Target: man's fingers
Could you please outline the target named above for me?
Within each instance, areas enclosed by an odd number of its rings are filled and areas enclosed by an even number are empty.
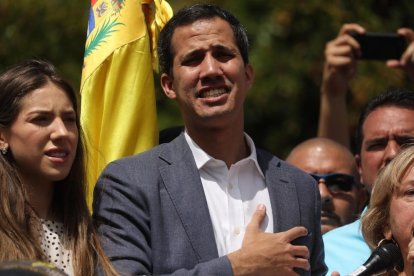
[[[412,29],[406,28],[401,28],[399,29],[398,29],[397,33],[405,37],[406,37],[407,41],[410,42],[414,40],[414,31]]]
[[[308,259],[309,257],[309,251],[307,247],[305,246],[299,246],[293,245],[291,251],[294,256],[303,258]]]
[[[256,209],[249,224],[248,224],[246,228],[246,232],[248,232],[257,231],[261,229],[260,227],[262,222],[266,215],[266,208],[264,204],[259,204]]]
[[[299,257],[296,257],[292,263],[292,266],[295,268],[300,268],[305,270],[309,270],[310,269],[310,265],[308,259],[303,258]]]
[[[310,268],[309,260],[309,255],[308,250],[306,246],[295,246],[294,245],[295,249],[291,250],[286,264],[291,267],[294,268],[300,268],[305,270],[309,270]]]
[[[401,67],[400,61],[396,60],[387,60],[386,62],[386,66],[392,68],[396,68]]]
[[[365,29],[361,26],[357,24],[353,23],[349,23],[351,24],[344,24],[341,28],[339,32],[339,36],[340,35],[346,34],[352,32],[362,33],[360,34],[365,33]]]
[[[403,66],[406,65],[414,63],[414,42],[411,42],[408,46],[406,50],[404,52],[401,57],[400,62]]]
[[[287,239],[287,242],[290,242],[300,237],[305,236],[309,233],[308,232],[306,228],[302,226],[296,226],[284,232]]]
[[[352,37],[348,35],[343,35],[339,37],[338,37],[334,40],[327,43],[325,50],[325,59],[328,59],[333,56],[340,56],[349,57],[353,59],[361,55],[361,52],[359,43]]]

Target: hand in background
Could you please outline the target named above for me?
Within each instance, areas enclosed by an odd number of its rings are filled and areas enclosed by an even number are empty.
[[[411,78],[410,79],[414,81],[414,32],[412,29],[406,28],[402,28],[397,31],[398,33],[406,38],[408,46],[404,53],[402,55],[400,60],[388,60],[386,63],[387,66],[391,68],[400,68],[406,71],[407,75]]]
[[[331,139],[340,143],[347,147],[350,147],[350,138],[347,118],[346,99],[346,95],[350,81],[355,75],[357,67],[357,58],[361,53],[359,44],[350,34],[351,32],[364,33],[365,29],[357,24],[344,24],[341,28],[336,38],[326,44],[325,51],[325,61],[321,86],[320,105],[319,123],[318,128],[318,137],[323,137]]]
[[[349,81],[355,76],[357,65],[356,59],[361,53],[359,44],[350,34],[351,32],[364,33],[365,29],[357,24],[344,24],[341,28],[336,38],[326,44],[325,51],[325,60],[321,92],[331,94],[346,93]]]

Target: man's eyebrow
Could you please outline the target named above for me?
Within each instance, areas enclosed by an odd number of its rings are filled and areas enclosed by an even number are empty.
[[[181,63],[186,61],[187,60],[202,54],[208,50],[206,49],[202,48],[204,49],[197,49],[191,50],[179,58],[179,62]],[[236,47],[229,47],[223,44],[214,44],[216,45],[212,45],[211,47],[213,51],[223,51],[236,54],[238,52],[238,48]]]
[[[404,143],[404,144],[408,142],[410,144],[414,144],[414,134],[403,134],[399,135],[395,135],[395,140],[399,143]]]
[[[179,62],[182,62],[188,59],[196,56],[201,54],[201,53],[205,51],[201,49],[196,49],[192,50],[186,53],[182,56],[181,56],[179,60],[181,61]]]
[[[366,141],[366,144],[372,144],[380,142],[384,142],[388,140],[388,138],[386,137],[380,137],[376,138],[370,139]]]
[[[402,133],[400,134],[396,134],[395,137],[404,138],[414,138],[414,133]]]
[[[230,49],[230,48],[222,44],[216,44],[212,46],[214,49]]]
[[[237,47],[229,47],[225,45],[221,44],[216,44],[218,45],[213,45],[213,49],[217,50],[221,50],[233,52],[237,52],[238,51]]]

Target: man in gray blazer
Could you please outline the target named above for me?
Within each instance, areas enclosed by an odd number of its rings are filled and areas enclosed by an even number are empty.
[[[94,213],[105,251],[115,267],[123,275],[299,275],[323,275],[326,270],[320,224],[320,201],[318,188],[312,177],[280,160],[271,154],[256,148],[250,137],[244,133],[244,111],[243,106],[246,94],[253,82],[253,69],[248,60],[248,42],[246,32],[237,19],[228,12],[214,5],[202,4],[185,8],[177,12],[160,33],[158,46],[161,74],[161,84],[167,97],[178,102],[185,126],[184,132],[173,141],[138,155],[112,162],[105,169],[97,183],[94,196]]]

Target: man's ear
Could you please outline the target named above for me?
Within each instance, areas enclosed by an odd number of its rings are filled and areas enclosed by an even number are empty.
[[[174,90],[173,83],[173,77],[165,73],[164,72],[161,76],[161,85],[164,92],[167,97],[171,99],[176,99],[176,94]]]
[[[361,158],[359,154],[355,154],[355,160],[356,164],[360,179],[360,183],[363,184],[364,184],[363,181],[362,173]]]
[[[248,64],[244,67],[246,67],[245,70],[246,77],[247,81],[248,89],[250,89],[253,83],[254,79],[254,72],[253,68],[251,64]]]

